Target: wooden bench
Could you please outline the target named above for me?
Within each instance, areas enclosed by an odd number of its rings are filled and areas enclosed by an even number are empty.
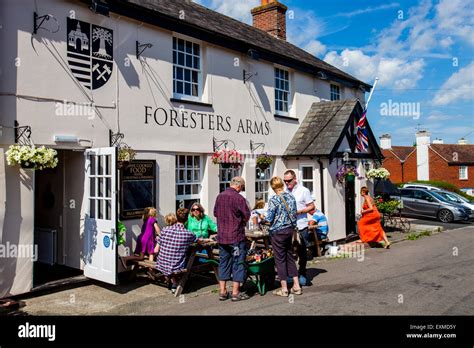
[[[156,269],[156,261],[152,261],[136,256],[128,256],[119,258],[126,269],[130,266],[132,267],[132,273],[130,278],[135,278],[140,269],[145,269],[148,276],[155,281],[164,281],[166,285],[170,288],[170,282],[172,277],[179,278],[178,285],[175,293],[175,297],[179,296],[182,292],[191,272],[196,273],[210,268],[213,270],[215,277],[218,283],[218,260],[215,255],[213,248],[217,243],[212,241],[204,244],[194,244],[190,246],[187,262],[185,268],[168,276],[166,276]],[[208,259],[203,264],[197,265],[193,265],[197,257]],[[206,253],[200,253],[201,250],[206,250]]]
[[[317,233],[316,231],[317,227],[316,225],[309,225],[308,228],[309,234],[313,236],[313,240],[312,242],[310,241],[307,246],[308,248],[313,247],[315,250],[318,257],[322,256],[321,252],[321,248],[330,241],[329,240],[328,238],[320,239],[318,238]]]

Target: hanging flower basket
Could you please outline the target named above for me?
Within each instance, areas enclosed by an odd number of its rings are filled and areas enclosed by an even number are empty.
[[[26,169],[41,170],[49,168],[54,168],[58,165],[57,151],[53,149],[43,146],[39,147],[22,145],[11,145],[6,153],[7,161],[8,166],[14,166],[18,165]]]
[[[337,170],[336,176],[337,180],[342,184],[346,182],[354,182],[356,177],[359,179],[361,179],[358,172],[356,168],[352,166],[342,165],[344,166],[339,167],[338,172]]]
[[[267,153],[263,153],[263,154],[258,155],[256,159],[256,166],[263,171],[270,167],[270,166],[273,162],[273,158],[268,154]]]
[[[389,178],[390,174],[390,172],[385,168],[381,167],[376,169],[371,169],[366,173],[366,177],[369,179],[376,179],[385,180]]]
[[[217,165],[221,165],[224,168],[231,168],[229,167],[239,168],[244,160],[244,156],[237,151],[235,150],[229,150],[223,149],[225,150],[216,151],[213,155],[211,159],[213,163]]]
[[[136,155],[136,151],[132,149],[132,148],[128,146],[123,146],[125,147],[121,147],[118,149],[117,164],[119,169],[127,167],[130,162],[134,159]]]

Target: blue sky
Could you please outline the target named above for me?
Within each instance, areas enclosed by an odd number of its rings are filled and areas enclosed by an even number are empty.
[[[455,143],[462,137],[474,144],[474,6],[471,1],[459,0],[405,0],[401,1],[339,0],[280,0],[288,6],[287,21],[288,40],[316,56],[370,84],[378,77],[379,81],[369,105],[368,119],[377,137],[385,133],[392,134],[392,145],[413,145],[417,129],[430,130],[432,140],[439,137],[446,143]],[[202,5],[247,23],[251,25],[250,9],[260,4],[260,0],[194,0]],[[395,108],[403,104],[411,108],[408,115],[397,115]]]

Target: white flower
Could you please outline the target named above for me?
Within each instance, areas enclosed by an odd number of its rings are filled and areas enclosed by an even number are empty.
[[[371,169],[366,173],[366,177],[370,179],[385,179],[389,177],[390,175],[389,171],[386,169],[382,167],[380,168],[375,169]]]
[[[44,146],[37,148],[33,146],[11,145],[6,153],[7,161],[8,166],[20,165],[24,165],[28,166],[31,164],[36,165],[37,169],[41,170],[45,168],[55,168],[58,163],[57,155],[57,151],[53,149],[49,149]]]

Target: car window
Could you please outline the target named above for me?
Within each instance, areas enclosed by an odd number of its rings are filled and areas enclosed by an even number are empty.
[[[413,198],[414,197],[413,192],[413,190],[403,189],[402,188],[401,193],[402,197],[411,198]]]
[[[418,190],[414,192],[414,198],[423,200],[428,201],[433,200],[431,195],[423,191],[418,191]]]
[[[460,203],[461,201],[455,196],[448,193],[438,193],[449,200],[453,202]]]
[[[440,201],[445,202],[452,203],[452,202],[449,198],[442,195],[438,192],[431,192],[433,196],[440,200]]]

